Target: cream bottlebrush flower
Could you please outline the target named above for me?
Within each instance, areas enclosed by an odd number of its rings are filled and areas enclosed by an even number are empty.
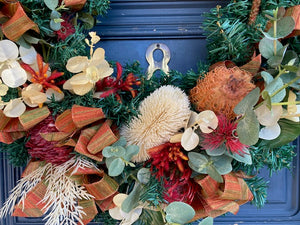
[[[143,206],[138,206],[140,207],[135,208],[128,213],[126,213],[120,209],[123,202],[128,196],[129,195],[123,194],[122,193],[117,195],[113,198],[113,201],[116,206],[116,207],[109,210],[109,213],[112,218],[117,220],[121,220],[121,221],[120,225],[130,225],[134,223],[139,217],[141,215]]]
[[[95,32],[90,32],[89,34],[91,37],[91,43],[86,38],[86,42],[90,47],[90,54],[91,58],[83,56],[79,56],[73,57],[69,59],[66,66],[67,70],[73,73],[78,73],[68,80],[67,80],[63,86],[63,88],[72,92],[78,95],[83,95],[87,93],[94,88],[96,82],[112,74],[113,70],[105,59],[105,50],[101,48],[97,48],[93,54],[93,48],[95,43],[97,43],[100,39]]]
[[[150,158],[146,150],[169,141],[172,136],[185,126],[190,116],[190,103],[187,95],[180,89],[174,86],[168,85],[169,86],[164,86],[156,90],[141,103],[139,107],[140,115],[132,119],[128,126],[123,126],[120,131],[121,135],[125,137],[129,145],[138,145],[140,149],[139,153],[131,159],[134,162],[143,162]]]
[[[20,65],[18,62],[19,50],[16,44],[13,42],[9,40],[4,40],[0,41],[0,74],[3,81],[8,87],[14,88],[19,87],[19,86],[24,84],[27,80],[27,75],[25,71]],[[24,53],[25,54],[23,50],[22,49],[22,54]],[[27,59],[25,56],[25,60]]]

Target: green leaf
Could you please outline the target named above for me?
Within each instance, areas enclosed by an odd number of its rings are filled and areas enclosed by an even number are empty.
[[[21,46],[29,49],[31,47],[30,43],[29,45],[28,43],[23,37],[22,35],[18,40],[17,43]]]
[[[193,208],[189,205],[185,203],[181,202],[171,202],[165,209],[166,215],[166,219],[168,223],[172,223],[183,224],[187,223],[195,216],[195,212]]]
[[[277,148],[287,144],[295,140],[300,134],[300,122],[294,122],[286,119],[282,119],[278,122],[281,128],[281,133],[276,139],[269,141],[265,141],[270,148]]]
[[[284,84],[281,78],[280,77],[275,79],[274,79],[272,75],[270,75],[267,71],[266,73],[265,71],[261,73],[261,75],[264,79],[266,83],[265,91],[267,91],[268,92],[270,96],[283,86]],[[284,98],[286,94],[286,90],[284,88],[283,90],[276,94],[275,96],[271,97],[272,104],[273,103],[281,102]]]
[[[269,39],[265,37],[259,42],[259,50],[262,56],[267,59],[271,58],[274,54],[274,41]],[[276,40],[277,48],[278,49],[282,48],[283,47],[281,43],[280,42]]]
[[[227,151],[225,144],[220,145],[218,148],[212,150],[208,149],[206,149],[206,153],[210,156],[219,156],[224,154],[225,152],[226,151]]]
[[[240,153],[243,155],[232,153],[233,154],[229,153],[226,153],[227,155],[240,162],[244,163],[248,165],[252,165],[252,160],[251,155],[248,149],[246,148],[244,149],[243,149],[245,153],[246,154]]]
[[[189,160],[188,163],[190,167],[190,168],[199,173],[203,173],[205,174],[207,173],[206,168],[208,163],[208,159],[203,155],[199,153],[193,152],[189,152],[188,155]]]
[[[283,68],[290,72],[297,73],[299,69],[297,66],[284,65]]]
[[[237,126],[237,131],[239,139],[240,142],[246,145],[252,145],[256,144],[259,138],[259,128],[260,126],[256,116],[253,110],[247,110],[244,116],[239,122]]]
[[[248,109],[252,109],[254,105],[258,102],[260,94],[260,90],[258,87],[254,89],[242,99],[243,100],[239,102],[234,109],[234,112],[237,114],[244,114]]]
[[[130,161],[131,160],[133,156],[137,155],[139,151],[139,146],[135,145],[131,145],[126,147],[126,152],[124,158],[126,161]]]
[[[50,21],[50,27],[53,31],[57,31],[61,29],[61,23],[56,23],[53,19],[51,20]]]
[[[93,16],[88,13],[80,12],[79,15],[78,19],[82,21],[83,23],[84,28],[87,29],[91,29],[93,28],[95,24],[95,20]]]
[[[121,174],[123,171],[125,167],[125,164],[123,160],[119,158],[117,158],[113,160],[110,164],[108,168],[108,175],[114,177],[112,176],[117,176]]]
[[[284,56],[287,49],[288,45],[286,45],[284,46],[277,51],[277,54],[268,59],[267,63],[272,67],[275,68],[281,64]]]
[[[208,217],[204,219],[197,225],[213,225],[213,223],[214,219],[212,217]]]
[[[120,146],[125,147],[127,143],[126,139],[124,138],[126,137],[121,136],[118,141],[112,144],[111,146],[116,147],[116,146]]]
[[[52,20],[56,19],[61,18],[61,13],[57,12],[59,11],[53,10],[50,15],[50,19]]]
[[[295,73],[290,72],[292,73],[288,73],[281,75],[280,79],[281,78],[282,79],[284,83],[288,83],[292,80],[296,78],[297,74]],[[289,86],[296,89],[300,91],[300,78],[299,76],[299,80],[298,80],[292,84],[290,85]]]
[[[224,181],[222,177],[215,167],[212,165],[208,165],[207,168],[207,174],[212,178],[219,183],[223,183]]]
[[[56,10],[54,9],[58,6],[58,2],[60,1],[56,0],[44,0],[45,5],[50,9],[52,10]]]
[[[137,176],[138,180],[143,184],[147,184],[150,180],[151,174],[150,169],[146,168],[142,168],[138,171]]]
[[[295,63],[294,61],[293,65],[298,65],[299,63],[299,57],[295,51],[291,50],[287,50],[282,61],[283,66],[284,65],[287,65],[291,60],[295,59]]]
[[[226,155],[221,155],[223,156],[212,156],[211,159],[213,162],[213,164],[220,175],[224,175],[230,173],[232,171],[232,167],[231,163],[233,158]]]
[[[124,157],[126,153],[125,147],[124,149],[122,146],[111,147],[113,146],[108,146],[106,147],[102,150],[102,155],[107,158],[115,156],[118,157]]]
[[[124,213],[129,213],[132,209],[136,208],[139,204],[140,196],[142,192],[142,185],[138,184],[133,188],[133,189],[126,199],[123,202],[121,206],[122,211],[126,212]]]
[[[278,39],[283,38],[289,35],[294,30],[295,26],[295,22],[293,18],[289,16],[285,17],[284,17],[278,21],[277,22],[277,30],[275,36],[274,35],[274,26],[272,26],[268,32],[269,35],[273,38],[274,38]]]
[[[37,38],[36,38],[25,33],[25,34],[22,35],[22,36],[28,43],[33,44],[38,44],[41,39]]]

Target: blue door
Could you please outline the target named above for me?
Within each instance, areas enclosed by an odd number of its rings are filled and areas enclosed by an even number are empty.
[[[116,60],[123,64],[132,62],[137,59],[143,68],[147,68],[148,64],[146,60],[145,55],[148,46],[154,43],[163,43],[169,47],[171,55],[171,59],[169,64],[169,68],[185,72],[190,69],[195,69],[198,62],[206,58],[205,38],[202,33],[201,27],[202,13],[205,12],[219,4],[224,4],[226,1],[206,1],[202,0],[184,1],[166,1],[154,0],[150,1],[144,0],[137,1],[133,0],[112,0],[111,6],[112,8],[109,12],[107,18],[102,19],[95,29],[101,37],[101,41],[99,45],[106,50],[106,56],[108,60]],[[230,215],[218,218],[215,223],[218,225],[262,225],[264,224],[275,225],[279,224],[300,225],[300,153],[294,160],[292,171],[284,170],[269,178],[267,170],[261,173],[266,179],[270,181],[269,185],[267,202],[264,208],[258,209],[251,204],[247,204],[241,207],[239,212],[236,216]],[[10,166],[7,161],[1,155],[0,164],[0,207],[8,196],[11,189],[15,186],[16,182],[20,176],[22,169],[16,169]],[[21,218],[8,217],[0,221],[0,224],[7,225],[41,225],[45,223],[41,219]],[[160,52],[156,52],[153,57],[161,58]],[[298,138],[297,145],[297,152],[300,152]]]

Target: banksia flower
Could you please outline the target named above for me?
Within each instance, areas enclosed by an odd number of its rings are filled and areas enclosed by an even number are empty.
[[[160,88],[155,91],[142,102],[139,108],[140,115],[132,119],[128,126],[122,127],[120,134],[125,137],[129,145],[138,145],[140,148],[140,152],[132,158],[134,162],[143,162],[150,158],[147,153],[147,149],[160,145],[169,141],[172,136],[180,129],[185,126],[189,118],[191,112],[190,109],[190,105],[188,97],[182,90],[176,87],[168,85]]]
[[[56,132],[58,131],[55,126],[53,118],[50,116],[37,125],[32,129],[31,129],[29,133],[30,139],[26,144],[26,146],[31,157],[37,159],[46,161],[46,162],[58,165],[63,163],[69,160],[71,157],[70,153],[72,152],[72,147],[68,146],[57,146],[57,142],[51,141],[53,142],[50,142],[41,137],[40,133]]]
[[[230,120],[235,118],[236,116],[233,110],[236,105],[253,89],[255,88],[255,85],[251,83],[252,76],[249,72],[239,69],[238,67],[228,68],[224,66],[220,66],[215,68],[211,71],[206,74],[205,78],[199,80],[197,85],[191,90],[190,95],[190,99],[192,103],[195,107],[197,111],[212,110],[218,115],[222,114],[226,116]]]

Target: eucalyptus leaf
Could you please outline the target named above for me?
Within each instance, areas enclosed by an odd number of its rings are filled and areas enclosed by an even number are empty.
[[[111,158],[107,158],[106,157],[105,162],[108,169],[109,167],[113,160],[114,162],[114,160],[118,158],[116,157],[109,157]]]
[[[120,146],[112,147],[113,146],[109,146],[105,147],[102,151],[102,155],[107,158],[115,156],[118,157],[124,157],[126,153],[126,151],[124,147]]]
[[[125,212],[126,213],[128,213],[139,205],[139,203],[138,203],[140,199],[141,194],[143,189],[142,185],[138,184],[137,183],[131,192],[128,196],[123,202],[121,206],[121,210]]]
[[[247,110],[244,116],[239,122],[237,126],[237,131],[239,139],[240,142],[246,145],[252,145],[256,144],[259,139],[259,128],[260,126],[256,116],[253,110]]]
[[[45,5],[50,9],[53,10],[58,6],[58,2],[60,1],[56,0],[44,0]]]
[[[197,172],[206,174],[206,169],[208,162],[208,161],[207,157],[199,153],[193,152],[189,152],[188,155],[189,160],[188,163],[191,168],[192,169]]]
[[[135,145],[130,145],[126,147],[126,152],[123,158],[127,161],[129,161],[133,158],[132,157],[138,154],[140,149],[139,150],[139,146]]]
[[[132,224],[133,225],[143,225],[147,224],[152,225],[157,225],[164,224],[164,220],[160,211],[148,210],[150,209],[143,208],[143,209],[142,213],[137,221]]]
[[[197,225],[213,225],[213,223],[214,219],[212,217],[208,217],[204,219]]]
[[[52,20],[57,19],[61,17],[61,13],[57,12],[59,11],[53,10],[50,15],[50,19]]]
[[[272,75],[271,75],[267,72],[263,71],[261,74],[266,83],[265,90],[266,91],[268,92],[270,96],[283,86],[284,84],[281,78],[280,77],[275,79],[274,79]],[[271,98],[272,103],[274,103],[281,102],[284,98],[286,94],[286,92],[284,88],[283,90],[282,90],[274,96],[272,97]]]
[[[248,165],[252,165],[252,158],[250,153],[248,149],[246,148],[242,150],[246,153],[241,153],[241,156],[240,154],[232,153],[226,153],[227,155],[231,157],[237,161],[244,163]]]
[[[110,146],[114,146],[112,147],[120,146],[125,147],[127,143],[127,142],[124,136],[121,136],[118,141],[117,141]]]
[[[219,148],[214,149],[210,150],[212,149],[206,149],[206,153],[210,156],[219,156],[224,154],[227,150],[225,144],[223,144],[218,147]]]
[[[213,162],[213,164],[220,175],[224,175],[230,173],[232,171],[232,167],[231,163],[233,158],[226,155],[221,155],[223,156],[212,156],[211,159]]]
[[[17,43],[18,44],[21,46],[25,47],[23,48],[28,48],[28,50],[31,46],[23,37],[22,35],[18,40]]]
[[[22,36],[28,43],[33,44],[38,44],[41,39],[34,37],[25,33],[25,34],[22,35]]]
[[[269,66],[275,68],[279,66],[280,65],[281,65],[283,59],[288,46],[289,45],[286,45],[284,46],[277,51],[277,54],[268,59],[267,64],[268,62]]]
[[[273,81],[274,80],[273,76],[268,72],[265,71],[261,72],[261,75],[267,85]]]
[[[172,223],[183,224],[187,223],[195,216],[195,212],[193,208],[189,205],[185,203],[181,202],[171,202],[165,209],[166,215],[166,219],[168,223]]]
[[[274,54],[274,41],[269,39],[265,37],[259,42],[259,50],[262,56],[267,59],[271,58]],[[278,49],[282,48],[284,46],[277,40],[276,39],[276,44]]]
[[[119,176],[123,171],[125,167],[125,164],[123,160],[119,158],[117,158],[113,160],[110,164],[108,168],[108,175],[113,177],[115,176]]]
[[[82,21],[83,23],[84,28],[87,29],[91,29],[93,28],[95,24],[95,20],[93,16],[92,15],[88,13],[80,12],[79,15],[78,19]]]
[[[297,74],[292,72],[284,74],[283,74],[280,76],[284,83],[288,83],[292,80],[296,78]],[[299,80],[298,80],[292,84],[290,85],[289,86],[295,89],[300,91],[300,78],[299,76]]]
[[[258,102],[260,94],[260,90],[258,87],[254,89],[248,94],[238,103],[234,109],[234,112],[237,114],[244,114],[247,110],[252,109],[254,105]]]
[[[208,167],[207,165],[207,174],[213,179],[219,183],[223,183],[224,181],[222,177],[215,167],[213,165],[209,165]]]
[[[289,35],[294,30],[295,26],[295,22],[293,18],[289,16],[287,16],[277,21],[277,28],[275,36],[274,33],[274,26],[271,27],[267,33],[271,36],[270,37],[278,39],[283,38]]]
[[[57,31],[61,29],[61,23],[56,23],[53,19],[51,20],[50,21],[50,27],[53,31]]]
[[[137,176],[138,180],[143,184],[147,184],[150,180],[151,174],[150,169],[146,168],[142,168],[138,171]]]
[[[291,60],[295,59],[295,60],[293,64],[294,65],[298,65],[299,63],[299,57],[297,53],[295,51],[291,50],[287,50],[282,61],[283,66],[284,65],[287,65]]]
[[[272,103],[271,98],[268,92],[269,91],[264,90],[262,93],[262,97],[265,101],[265,103],[268,109],[271,110],[272,108]]]

